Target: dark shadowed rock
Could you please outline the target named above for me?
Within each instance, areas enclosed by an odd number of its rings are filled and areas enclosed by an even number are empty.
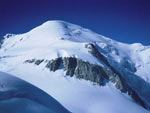
[[[77,59],[75,58],[71,58],[73,57],[67,58],[65,57],[63,60],[63,65],[65,72],[66,70],[66,75],[70,75],[71,77],[75,74],[75,70],[77,66]]]
[[[41,64],[44,60],[44,59],[40,60],[36,60],[35,63],[37,65]]]
[[[34,59],[30,59],[32,60],[27,60],[23,63],[33,63],[37,60]]]
[[[61,68],[62,60],[62,58],[57,58],[57,59],[49,61],[48,62],[46,66],[48,68],[52,71],[56,71],[57,69]]]

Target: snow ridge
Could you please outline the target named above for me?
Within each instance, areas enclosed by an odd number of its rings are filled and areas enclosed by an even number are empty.
[[[2,72],[0,72],[0,113],[20,113],[20,112],[23,113],[69,113],[69,111],[68,111],[62,106],[53,98],[41,90],[30,84],[18,78]]]

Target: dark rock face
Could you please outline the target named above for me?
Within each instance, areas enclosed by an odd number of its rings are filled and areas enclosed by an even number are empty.
[[[2,45],[2,41],[0,39],[0,49]]]
[[[103,68],[97,65],[91,64],[75,58],[69,57],[70,58],[64,57],[66,58],[58,58],[54,60],[48,62],[46,66],[46,67],[50,69],[50,71],[56,71],[57,69],[61,69],[63,68],[65,72],[66,70],[66,75],[71,76],[71,77],[75,75],[77,78],[82,79],[88,80],[92,82],[98,83],[99,85],[103,85],[108,81],[109,77],[108,78],[107,74]]]
[[[32,60],[27,60],[23,63],[34,63],[35,61],[35,59],[30,59]]]
[[[123,81],[124,81],[121,76],[119,72],[118,72],[112,67],[104,56],[97,50],[96,45],[92,44],[86,44],[85,47],[88,48],[89,52],[99,60],[103,62],[104,62],[104,64],[110,68],[110,70],[105,72],[107,72],[107,75],[109,75],[109,80],[114,83],[115,83],[116,88],[122,91],[123,92],[127,92],[126,88],[124,86]],[[108,70],[107,69],[103,67],[104,70]]]
[[[41,64],[44,60],[44,59],[40,60],[36,60],[35,63],[37,65]]]
[[[35,60],[37,59],[30,59],[32,60],[27,60],[23,63],[35,63],[33,64],[40,65],[44,60],[45,59],[41,59]]]
[[[75,70],[77,66],[77,60],[78,59],[74,58],[69,57],[71,58],[64,58],[63,60],[63,64],[65,65],[63,65],[65,72],[66,70],[66,75],[70,75],[71,77],[75,74]]]
[[[91,44],[86,44],[85,47],[86,48],[88,49],[90,53],[98,59],[102,61],[107,65],[110,65],[107,60],[97,49],[95,45]]]
[[[62,58],[57,58],[57,59],[49,61],[48,62],[46,66],[46,67],[50,69],[50,71],[56,71],[56,70],[61,68],[62,60]]]
[[[86,80],[90,80],[91,81],[99,84],[100,85],[106,85],[104,84],[108,81],[108,77],[106,73],[101,67],[96,65],[90,64],[88,62],[84,62],[80,60],[77,60],[77,66],[74,73],[77,78],[81,78]]]
[[[2,46],[4,39],[0,39],[0,48],[2,48]]]
[[[122,91],[123,92],[127,92],[126,88],[123,82],[122,78],[120,78],[120,76],[114,72],[98,65],[92,64],[91,64],[88,62],[83,61],[79,59],[70,57],[67,57],[63,58],[58,58],[54,60],[48,61],[46,67],[50,69],[50,71],[55,71],[59,69],[63,69],[66,73],[66,75],[71,76],[75,76],[79,79],[83,79],[88,80],[92,82],[96,83],[100,85],[104,85],[109,81],[115,83],[116,88]]]

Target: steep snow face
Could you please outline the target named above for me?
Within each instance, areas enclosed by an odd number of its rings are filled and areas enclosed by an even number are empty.
[[[100,48],[100,51],[106,56],[108,60],[116,69],[121,70],[120,67],[122,67],[122,69],[125,69],[132,73],[133,73],[139,76],[145,80],[145,81],[150,82],[150,75],[149,77],[150,69],[150,46],[143,46],[143,45],[139,43],[131,44],[125,44],[117,42],[112,41],[109,43],[102,43],[104,42],[97,43]],[[116,63],[120,65],[117,66],[115,65]]]
[[[38,113],[69,113],[69,111],[68,111],[53,98],[41,90],[30,84],[22,80],[8,74],[0,72],[0,113]]]
[[[136,73],[136,74],[140,76],[146,81],[150,82],[150,75],[149,77],[150,69],[150,46],[144,46],[140,44],[132,44],[131,47],[132,49],[130,50],[133,50],[132,56],[132,60],[135,62],[135,66],[137,70]]]
[[[49,21],[32,30],[27,33],[16,35],[6,36],[1,47],[0,52],[0,70],[14,75],[26,80],[42,89],[54,97],[72,112],[77,113],[99,113],[100,110],[103,113],[111,112],[112,113],[119,113],[125,111],[125,113],[131,113],[131,106],[133,107],[132,112],[141,113],[148,112],[135,103],[129,96],[121,94],[118,90],[115,89],[113,85],[109,83],[104,87],[100,87],[91,83],[86,81],[76,80],[76,78],[65,77],[63,70],[52,72],[45,68],[47,61],[60,57],[74,57],[90,63],[95,64],[106,67],[103,61],[100,61],[89,52],[90,47],[86,47],[87,44],[90,43],[94,44],[102,54],[106,57],[109,62],[115,69],[120,70],[126,70],[143,78],[145,81],[150,82],[150,76],[148,75],[150,66],[150,58],[149,60],[150,52],[150,47],[139,44],[125,44],[112,40],[101,35],[95,33],[89,30],[76,25],[61,21]],[[41,64],[37,66],[33,64],[28,64],[24,62],[27,60],[31,60],[36,59],[44,60]]]

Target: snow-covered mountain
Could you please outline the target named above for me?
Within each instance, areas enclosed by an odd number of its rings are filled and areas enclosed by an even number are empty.
[[[71,113],[68,111],[53,98],[41,90],[34,86],[26,82],[11,75],[4,73],[0,72],[0,113]]]
[[[73,24],[62,21],[49,21],[26,33],[17,35],[11,34],[6,35],[2,41],[0,52],[0,71],[6,72],[14,75],[33,84],[46,92],[51,95],[70,111],[74,113],[109,113],[107,112],[116,113],[132,113],[130,112],[139,113],[148,113],[150,108],[150,75],[149,77],[150,69],[150,46],[144,46],[141,44],[136,43],[134,44],[126,44],[115,41],[109,38],[107,38],[92,31]]]

